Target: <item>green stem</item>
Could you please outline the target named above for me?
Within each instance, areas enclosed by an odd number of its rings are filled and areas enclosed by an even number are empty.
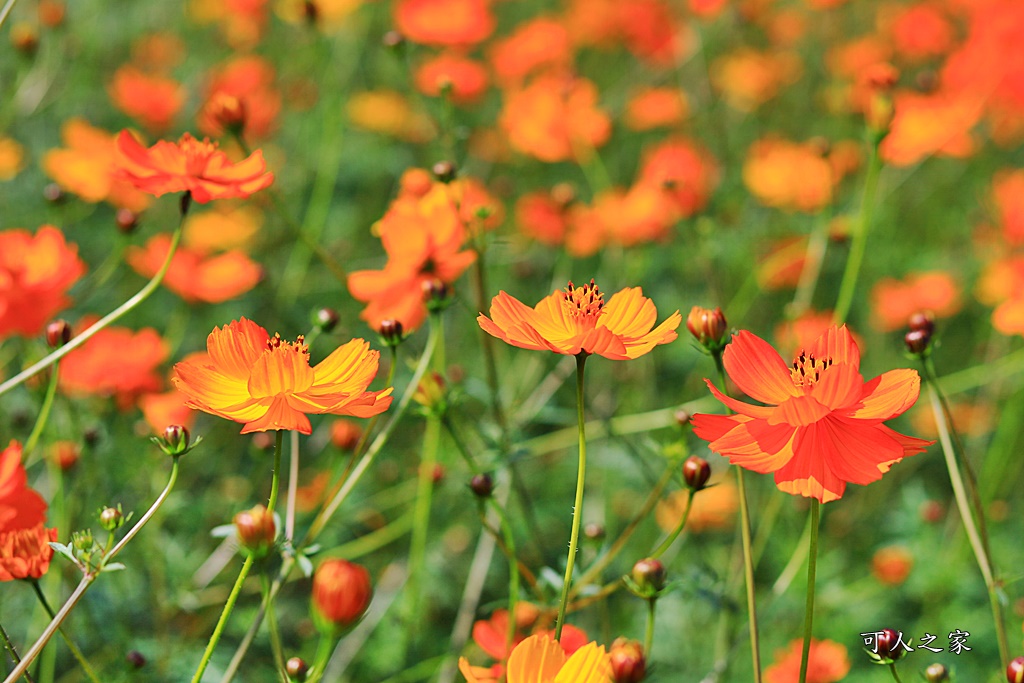
[[[1001,605],[990,561],[972,515],[964,483],[958,468],[948,426],[939,401],[934,381],[929,381],[928,386],[929,397],[939,434],[939,438],[957,505],[964,527],[989,594],[991,607],[995,624],[999,646],[1001,661],[1007,662],[1008,645]]]
[[[269,577],[266,572],[261,572],[261,585],[263,600],[266,607],[266,620],[267,620],[272,652],[279,676],[287,681],[282,643],[272,600],[269,599],[271,582]]]
[[[423,440],[421,461],[419,466],[417,491],[414,511],[414,522],[409,553],[409,577],[406,609],[409,622],[409,637],[415,638],[418,623],[422,623],[422,614],[420,608],[420,581],[424,572],[432,497],[434,485],[433,477],[440,442],[441,422],[437,416],[431,415],[427,419]]]
[[[10,655],[12,660],[15,664],[19,664],[21,660],[14,645],[6,631],[1,624],[0,627],[0,637],[2,637],[4,643],[4,647]],[[30,674],[26,671],[24,674],[24,678],[30,683],[35,683]]]
[[[275,440],[274,461],[272,473],[271,490],[267,507],[271,515],[274,513],[279,492],[280,473],[283,445],[283,440],[284,430],[276,430],[275,435]]]
[[[804,625],[804,635],[802,649],[799,683],[806,683],[809,653],[812,631],[815,591],[815,582],[818,547],[818,536],[820,520],[820,503],[817,498],[811,498],[810,516],[811,520],[810,525],[811,532],[809,544],[808,569],[808,581]]]
[[[690,490],[682,518],[677,526],[653,552],[650,557],[657,560],[675,541],[681,533],[685,526],[691,509],[693,500],[697,492]]]
[[[77,661],[88,678],[94,683],[99,683],[99,678],[84,655],[64,629],[63,627],[58,627],[58,631],[65,642],[69,650]],[[56,615],[50,606],[42,590],[38,580],[32,580],[31,583],[43,609],[52,620]]]
[[[751,645],[753,670],[755,683],[761,683],[762,678],[759,642],[759,632],[756,607],[754,572],[752,552],[750,516],[745,485],[745,479],[743,469],[739,466],[735,467],[737,482],[737,487],[741,516],[741,534],[749,629],[749,636]],[[721,352],[712,354],[719,374],[722,392],[728,396],[728,389],[723,361]]]
[[[24,447],[24,452],[27,458],[32,454],[41,436],[49,417],[53,405],[58,383],[59,362],[54,364],[53,370],[49,379],[44,400],[32,431],[26,441]]]
[[[221,636],[239,595],[243,584],[254,562],[253,554],[249,554],[246,559],[225,604],[220,617],[209,640],[196,672],[192,679],[192,683],[199,683],[209,663],[217,643]]]
[[[655,597],[647,600],[648,606],[645,635],[644,648],[644,655],[647,661],[649,665],[653,643],[656,605],[657,601]]]
[[[321,634],[318,644],[312,667],[309,683],[317,683],[322,677],[330,658],[332,651],[333,639]]]
[[[898,674],[894,663],[890,663],[889,668],[896,683],[902,683],[901,679]]]
[[[586,466],[586,447],[584,397],[584,371],[587,354],[582,352],[576,356],[577,366],[577,413],[578,421],[579,453],[577,482],[568,555],[555,631],[555,640],[560,640],[565,617],[578,543],[579,532],[582,515],[583,496]]]
[[[866,249],[866,241],[871,225],[878,179],[881,168],[881,162],[878,152],[878,143],[871,143],[870,153],[865,180],[859,219],[852,235],[851,249],[842,278],[833,317],[836,324],[843,324],[849,313]]]
[[[177,249],[190,202],[182,200],[182,209],[180,221],[172,237],[170,248],[161,267],[150,281],[136,294],[88,328],[72,338],[69,342],[20,373],[0,384],[0,395],[1,395],[58,361],[77,347],[82,345],[91,337],[117,320],[143,302],[158,288],[167,272]]]
[[[499,517],[506,547],[509,564],[509,591],[508,620],[506,632],[505,655],[505,660],[512,651],[516,632],[516,607],[519,600],[520,582],[519,565],[513,530],[502,506],[493,497],[489,500]]]

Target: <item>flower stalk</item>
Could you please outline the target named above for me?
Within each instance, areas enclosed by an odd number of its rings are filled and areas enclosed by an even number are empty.
[[[802,647],[799,683],[806,683],[810,647],[812,633],[815,592],[816,569],[818,549],[818,543],[820,520],[820,503],[817,498],[812,498],[810,509],[810,531],[808,565],[808,579],[804,624],[804,635]]]

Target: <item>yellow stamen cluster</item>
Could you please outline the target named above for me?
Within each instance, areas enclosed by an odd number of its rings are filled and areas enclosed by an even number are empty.
[[[790,370],[792,379],[795,385],[800,386],[809,386],[819,381],[821,371],[833,364],[833,358],[817,359],[812,355],[807,355],[802,349],[800,354],[794,361]]]
[[[301,353],[309,357],[309,350],[304,341],[304,335],[298,335],[295,342],[284,341],[277,332],[273,336],[267,339],[267,349],[272,352],[282,348],[286,351],[291,350],[297,353]]]
[[[592,278],[589,284],[585,284],[581,287],[577,287],[570,281],[563,294],[563,300],[567,311],[571,316],[598,317],[603,311],[604,303],[604,294],[600,291]]]

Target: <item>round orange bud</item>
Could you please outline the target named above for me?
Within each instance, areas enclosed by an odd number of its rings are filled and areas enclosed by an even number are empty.
[[[724,315],[720,308],[710,309],[694,306],[688,316],[686,323],[687,328],[697,341],[708,350],[713,352],[721,349],[724,345],[723,341],[728,331],[728,326]]]
[[[635,593],[640,597],[648,599],[656,598],[659,592],[666,586],[666,569],[660,561],[654,558],[645,558],[635,563],[631,573],[632,582],[635,588]]]
[[[940,663],[933,663],[927,667],[924,673],[925,678],[928,683],[944,683],[950,680],[949,668]]]
[[[391,347],[395,347],[403,341],[404,337],[404,330],[401,322],[395,319],[385,319],[380,322],[379,329],[380,338],[385,345]]]
[[[696,491],[702,490],[706,485],[711,473],[711,469],[709,463],[704,459],[698,456],[690,456],[684,463],[682,469],[684,479],[687,485],[691,490]]]
[[[315,311],[312,317],[312,323],[323,332],[330,332],[336,327],[340,320],[338,312],[331,308],[325,307]]]
[[[62,470],[67,470],[74,466],[78,461],[81,450],[78,444],[71,441],[62,440],[53,443],[50,448],[50,458]]]
[[[273,546],[276,536],[276,527],[273,515],[264,505],[260,504],[248,510],[236,514],[233,521],[241,547],[247,552],[258,558],[266,556]]]
[[[457,177],[457,168],[453,162],[447,160],[443,160],[435,163],[432,168],[432,172],[439,181],[446,184],[452,182]]]
[[[222,91],[218,91],[208,100],[204,107],[204,115],[217,126],[233,133],[239,133],[244,128],[247,118],[247,110],[244,102],[237,97]]]
[[[618,638],[612,644],[608,655],[612,670],[613,679],[615,683],[638,683],[644,679],[646,672],[646,662],[643,648],[639,642],[623,638]]]
[[[124,234],[130,234],[136,230],[139,224],[139,214],[126,208],[120,208],[115,215],[115,221],[119,231]]]
[[[1024,657],[1017,657],[1011,661],[1007,667],[1006,672],[1007,681],[1010,683],[1024,683]]]
[[[41,0],[38,6],[38,15],[40,23],[49,28],[55,28],[64,22],[65,14],[65,4],[56,0]]]
[[[10,39],[14,48],[26,55],[31,55],[35,53],[38,47],[39,41],[38,33],[32,25],[22,22],[12,26],[10,32]]]
[[[297,683],[303,683],[306,681],[309,667],[305,661],[298,657],[293,657],[286,662],[285,669],[290,681]]]
[[[360,619],[368,607],[372,597],[372,587],[369,574],[365,568],[341,559],[330,559],[323,562],[317,569],[314,575],[312,590],[312,611],[314,619],[321,631],[334,635],[344,632]]]
[[[58,319],[51,322],[46,326],[45,335],[47,344],[52,348],[58,348],[68,343],[72,336],[72,330],[70,325],[66,320]]]
[[[903,583],[909,575],[913,567],[914,558],[908,549],[902,546],[889,546],[876,551],[872,559],[872,566],[873,574],[881,583],[892,586],[897,586]]]
[[[336,419],[331,425],[330,439],[333,445],[342,450],[351,450],[357,445],[362,435],[362,429],[359,425],[352,421],[343,419]]]

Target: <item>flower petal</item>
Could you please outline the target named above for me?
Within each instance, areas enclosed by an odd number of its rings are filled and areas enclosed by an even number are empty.
[[[728,374],[740,389],[748,396],[764,403],[777,404],[791,397],[800,395],[801,391],[793,384],[788,367],[773,347],[761,338],[747,331],[740,331],[727,346],[723,357],[723,361]]]
[[[612,669],[604,647],[592,642],[576,651],[562,667],[554,679],[554,683],[612,683]]]
[[[914,404],[919,396],[920,378],[914,369],[898,369],[886,372],[863,385],[859,407],[847,415],[853,418],[887,420],[902,414]]]
[[[792,441],[797,429],[787,424],[770,425],[767,420],[754,419],[741,415],[725,416],[698,414],[693,416],[691,422],[698,437],[710,441],[708,448],[730,459],[730,463],[761,473],[772,472],[784,466],[793,456]],[[727,421],[733,426],[725,432]]]
[[[819,359],[831,359],[834,364],[847,364],[859,369],[860,353],[859,348],[853,338],[846,325],[838,328],[832,326],[815,341],[807,351],[811,355]]]
[[[720,392],[710,379],[706,378],[704,380],[713,395],[728,408],[734,412],[739,414],[762,419],[768,419],[773,413],[775,409],[765,406],[754,406],[731,398]]]
[[[514,649],[508,661],[507,678],[508,683],[551,683],[566,661],[566,657],[559,643],[546,635],[538,635],[527,638]]]
[[[864,384],[857,366],[845,363],[833,364],[821,371],[820,381],[810,386],[810,393],[818,402],[826,406],[831,410],[837,410],[849,406],[854,403],[860,398]]]
[[[597,326],[609,328],[614,334],[627,339],[635,339],[647,334],[655,324],[657,315],[656,308],[652,301],[642,295],[642,289],[638,287],[627,287],[613,295],[604,307],[603,312],[598,321]]]
[[[219,371],[233,379],[247,381],[250,373],[250,369],[257,359],[266,349],[266,343],[269,338],[267,330],[255,323],[243,317],[221,328],[214,328],[207,339],[207,349],[214,364]]]
[[[768,424],[786,424],[796,427],[809,425],[823,418],[831,412],[828,407],[823,405],[812,396],[807,395],[790,398],[782,402],[772,411],[772,415],[768,419]]]
[[[302,412],[290,407],[285,397],[276,397],[263,415],[255,420],[245,424],[240,433],[244,434],[258,431],[279,430],[292,430],[304,434],[312,434],[311,424],[307,416]]]
[[[248,382],[248,389],[251,396],[258,399],[272,397],[284,394],[304,392],[312,386],[315,376],[313,369],[309,366],[307,353],[300,351],[300,347],[290,344],[284,343],[272,351],[266,352],[259,356],[252,365]]]

